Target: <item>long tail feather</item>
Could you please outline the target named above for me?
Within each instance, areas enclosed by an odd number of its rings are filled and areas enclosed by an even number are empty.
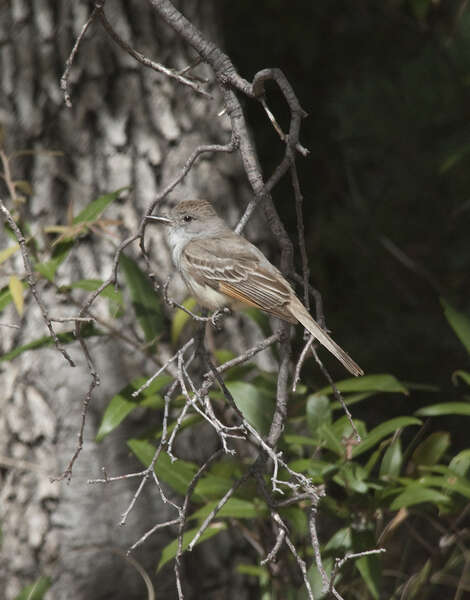
[[[365,373],[342,348],[319,326],[299,300],[296,298],[290,301],[288,307],[292,315],[324,346],[345,366],[345,368],[355,376],[359,376]]]

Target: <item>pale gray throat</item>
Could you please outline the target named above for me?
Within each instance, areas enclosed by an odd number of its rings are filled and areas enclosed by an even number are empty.
[[[181,255],[183,251],[187,244],[195,238],[194,234],[187,231],[180,227],[170,227],[168,234],[168,242],[171,250],[172,258],[174,264],[177,269],[180,270]]]

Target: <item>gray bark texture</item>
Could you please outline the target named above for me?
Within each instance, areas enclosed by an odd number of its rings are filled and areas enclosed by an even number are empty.
[[[106,209],[105,218],[119,220],[118,237],[91,235],[79,243],[59,270],[59,284],[83,278],[107,279],[116,245],[135,230],[140,218],[159,190],[173,178],[194,148],[203,143],[226,143],[230,136],[227,116],[217,116],[222,106],[215,89],[211,100],[141,65],[112,43],[98,22],[92,24],[80,46],[70,74],[71,109],[66,108],[59,85],[66,59],[92,6],[87,2],[47,0],[12,0],[0,6],[0,116],[7,153],[27,149],[35,152],[12,163],[15,178],[30,181],[32,192],[20,208],[31,226],[31,234],[43,245],[48,243],[43,227],[66,223],[69,207],[76,214],[98,195],[129,185],[132,191]],[[67,346],[78,366],[72,369],[53,347],[23,354],[13,361],[0,363],[0,499],[1,521],[0,598],[10,600],[42,574],[54,581],[46,600],[138,599],[147,597],[143,580],[124,555],[128,547],[155,523],[176,517],[171,508],[161,502],[154,488],[148,485],[124,527],[117,526],[136,489],[137,480],[126,480],[109,486],[87,485],[87,479],[100,477],[104,465],[113,476],[141,469],[124,444],[130,432],[125,429],[97,444],[93,439],[105,404],[131,378],[151,371],[152,366],[137,351],[116,337],[93,338],[89,343],[102,383],[94,392],[85,432],[85,446],[75,466],[70,484],[49,480],[63,471],[75,449],[83,402],[91,378],[78,344]],[[168,27],[159,22],[149,3],[141,0],[109,0],[105,13],[122,37],[142,53],[169,67],[182,70],[196,58]],[[206,197],[216,202],[219,211],[232,224],[247,198],[243,187],[236,183],[242,171],[235,155],[203,156],[169,198],[172,203],[184,197]],[[197,548],[185,562],[186,598],[245,598],[230,567],[235,556],[233,544],[219,536],[210,554]],[[0,328],[0,353],[48,334],[37,305],[28,293],[23,317],[19,318],[12,304],[0,314],[0,322],[20,325],[20,329]],[[154,576],[160,548],[174,538],[174,532],[166,530],[151,538],[135,556],[155,582],[157,598],[176,598],[172,568]],[[212,41],[219,42],[213,1],[183,0],[178,6]],[[52,317],[77,315],[77,308],[42,279],[38,287]],[[168,251],[160,232],[154,228],[150,248],[155,272],[164,279],[170,268]],[[20,252],[0,266],[0,288],[7,285],[11,273],[24,273]],[[206,455],[214,441],[211,437],[195,438],[193,432],[186,438],[194,460]],[[109,320],[107,305],[100,300],[93,306],[98,315]],[[185,296],[178,280],[171,286],[172,294],[180,300]],[[1,230],[0,250],[12,243]],[[202,64],[196,73],[211,78],[211,72]],[[130,318],[125,330],[132,338],[135,327]],[[70,324],[57,324],[57,331],[71,330]],[[1,197],[13,209],[2,186]],[[208,580],[214,591],[203,591]]]

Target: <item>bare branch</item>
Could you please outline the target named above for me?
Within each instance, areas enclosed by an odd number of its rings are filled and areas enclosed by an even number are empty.
[[[362,439],[353,421],[352,416],[348,408],[343,399],[342,395],[334,383],[329,373],[321,361],[315,349],[311,346],[311,350],[314,357],[322,372],[332,388],[334,395],[335,399],[340,403],[347,417],[349,423],[355,436],[356,440],[356,445],[360,443]]]
[[[145,533],[128,549],[127,553],[129,554],[132,552],[158,530],[172,526],[180,523],[180,517],[179,517],[172,520],[157,524]]]
[[[292,391],[295,392],[298,384],[300,380],[300,372],[304,363],[306,359],[311,346],[315,340],[315,337],[311,335],[304,346],[302,351],[296,364],[294,378],[292,386]]]
[[[278,552],[284,541],[286,535],[286,531],[282,528],[278,528],[278,532],[275,544],[272,549],[266,557],[266,558],[261,561],[259,565],[264,565],[275,560],[277,556]]]
[[[68,80],[74,59],[80,44],[90,25],[94,20],[104,5],[105,0],[96,0],[94,8],[89,17],[83,26],[77,38],[70,54],[66,61],[66,67],[60,81],[60,86],[64,94],[64,100],[67,107],[72,109],[72,104],[68,88]]]
[[[309,284],[310,272],[308,264],[308,260],[305,241],[305,233],[302,207],[303,201],[303,196],[301,192],[299,179],[295,162],[292,162],[290,170],[296,205],[297,226],[298,236],[298,242],[300,250],[302,265],[303,284],[304,290],[304,304],[308,311],[310,310],[310,298],[308,286]]]
[[[26,241],[20,229],[13,218],[11,214],[0,198],[0,210],[3,214],[8,224],[13,231],[17,239],[21,252],[28,283],[34,298],[41,311],[43,319],[57,348],[68,362],[70,366],[74,367],[75,363],[60,342],[54,330],[46,308],[37,290],[36,281],[26,245]]]
[[[103,9],[99,10],[99,18],[104,28],[112,40],[136,60],[145,66],[163,74],[170,78],[175,80],[182,84],[187,86],[196,92],[208,98],[212,98],[212,96],[198,85],[198,84],[184,76],[182,72],[178,73],[150,59],[133,48],[124,40],[122,39],[108,21]]]
[[[251,474],[251,471],[247,471],[246,473],[235,482],[209,514],[201,525],[197,533],[188,546],[188,550],[191,551],[197,543],[201,536],[204,532],[209,526],[216,516],[220,510],[228,501],[232,497],[235,492],[248,478]]]
[[[183,595],[181,579],[180,566],[181,557],[183,552],[183,533],[186,522],[190,499],[197,484],[200,478],[221,455],[221,451],[218,450],[202,465],[194,476],[188,487],[178,521],[178,547],[175,559],[175,574],[179,600],[183,600],[184,596]]]

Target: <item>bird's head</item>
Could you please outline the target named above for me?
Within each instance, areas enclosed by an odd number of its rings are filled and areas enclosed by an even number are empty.
[[[196,238],[216,234],[226,227],[223,221],[218,216],[210,203],[205,200],[195,199],[197,200],[183,200],[170,210],[169,214],[164,216],[147,216],[147,221],[162,223],[170,227],[171,234],[180,234],[186,237]]]

